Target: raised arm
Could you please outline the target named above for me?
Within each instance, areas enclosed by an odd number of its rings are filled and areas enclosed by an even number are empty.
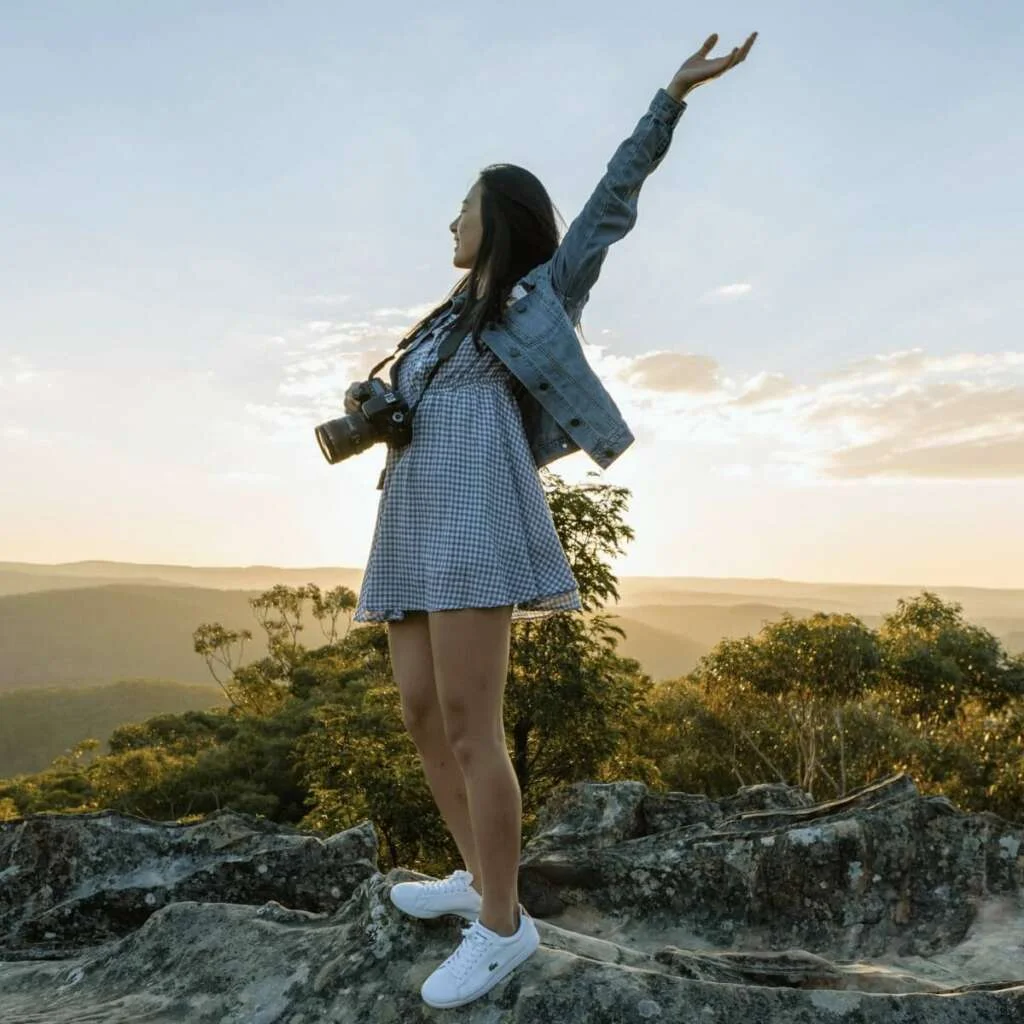
[[[581,211],[572,222],[551,260],[551,281],[573,322],[577,322],[593,285],[597,280],[608,248],[631,230],[637,220],[638,196],[642,183],[658,166],[668,149],[675,125],[686,106],[686,102],[673,99],[665,89],[659,89],[646,113],[640,120],[631,136],[621,143],[608,163],[606,172]]]
[[[658,166],[668,150],[676,123],[687,105],[682,97],[697,86],[722,74],[745,58],[756,37],[754,32],[741,47],[737,47],[725,58],[705,60],[718,35],[712,34],[701,48],[682,65],[666,89],[659,89],[631,136],[621,143],[608,163],[606,172],[581,211],[571,224],[551,260],[551,281],[571,319],[576,323],[598,277],[608,248],[627,234],[636,223],[638,196],[643,182]]]

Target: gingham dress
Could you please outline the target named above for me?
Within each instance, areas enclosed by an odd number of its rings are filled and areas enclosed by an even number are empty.
[[[582,609],[577,585],[555,529],[511,387],[515,378],[482,342],[478,348],[468,334],[423,391],[425,380],[436,361],[438,348],[460,308],[459,304],[421,332],[397,359],[392,378],[400,394],[415,409],[411,443],[403,449],[388,449],[373,539],[354,617],[356,621],[401,621],[409,609],[431,611],[513,605],[512,620],[540,618],[557,611]]]

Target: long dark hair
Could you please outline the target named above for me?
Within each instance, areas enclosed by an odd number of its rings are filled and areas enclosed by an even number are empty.
[[[452,326],[453,331],[469,323],[471,337],[479,349],[479,337],[486,324],[500,322],[506,302],[514,284],[532,269],[550,259],[559,244],[560,238],[556,218],[565,231],[565,223],[541,181],[527,169],[511,164],[502,163],[487,166],[479,173],[482,237],[472,268],[456,283],[444,300],[409,331],[404,340],[412,340],[454,296],[465,295],[462,308]],[[475,298],[480,280],[486,280],[483,296]]]

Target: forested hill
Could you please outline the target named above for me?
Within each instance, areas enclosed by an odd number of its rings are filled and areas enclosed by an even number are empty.
[[[43,770],[57,757],[70,751],[77,744],[88,737],[100,740],[99,753],[107,752],[107,737],[119,726],[144,721],[155,715],[226,706],[228,702],[222,690],[211,680],[208,685],[191,685],[155,680],[125,680],[107,685],[71,689],[41,688],[0,694],[0,778]]]
[[[259,592],[129,584],[113,584],[85,588],[45,591],[0,597],[0,692],[39,686],[73,687],[103,684],[126,678],[162,679],[185,683],[209,683],[214,682],[203,658],[194,652],[193,633],[202,622],[219,622],[227,629],[249,629],[255,634],[245,649],[246,661],[266,653],[265,635],[257,628],[248,600]]]

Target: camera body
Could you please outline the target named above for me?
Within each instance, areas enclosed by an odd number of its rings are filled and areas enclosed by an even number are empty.
[[[402,448],[411,441],[412,424],[408,406],[400,394],[375,376],[364,382],[358,382],[349,389],[348,396],[361,406],[357,412],[325,422],[315,428],[316,437],[324,457],[331,465],[364,451],[378,441],[385,441],[389,447]]]

